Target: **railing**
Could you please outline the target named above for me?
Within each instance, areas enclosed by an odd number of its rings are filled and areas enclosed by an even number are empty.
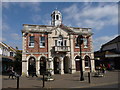
[[[55,46],[54,48],[55,52],[69,52],[70,51],[70,47],[68,46]]]

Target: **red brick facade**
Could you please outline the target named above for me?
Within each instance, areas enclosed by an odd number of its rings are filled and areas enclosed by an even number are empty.
[[[44,34],[43,35],[38,33],[33,33],[35,34],[28,34],[26,40],[26,48],[28,52],[48,52],[48,43],[46,42],[48,42],[47,38],[48,36]],[[38,39],[42,36],[46,37],[45,38],[45,47],[44,48],[40,48],[39,42],[40,40]],[[35,37],[34,40],[34,47],[29,47],[28,43],[29,45],[29,38],[30,36],[34,36]]]

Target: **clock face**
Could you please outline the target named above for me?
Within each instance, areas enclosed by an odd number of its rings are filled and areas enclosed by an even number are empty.
[[[63,39],[63,36],[61,35],[59,35],[59,39]]]

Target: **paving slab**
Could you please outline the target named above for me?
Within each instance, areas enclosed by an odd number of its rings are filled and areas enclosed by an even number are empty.
[[[120,83],[118,81],[118,72],[120,71],[107,71],[106,74],[105,73],[103,77],[93,77],[94,75],[94,73],[91,73],[91,83],[88,83],[88,73],[84,73],[84,79],[85,79],[84,81],[80,81],[80,72],[77,72],[73,74],[69,74],[59,75],[59,74],[51,76],[56,80],[52,81],[46,81],[45,84],[45,88],[87,88],[94,87],[98,86],[101,87],[105,85],[107,86],[107,84],[109,89],[109,85],[116,84]],[[29,77],[21,76],[20,78],[20,82],[19,87],[22,88],[42,88],[43,85],[42,76],[34,77]],[[15,79],[9,79],[8,76],[2,76],[2,88],[16,88],[17,86],[17,80]],[[118,86],[115,87],[118,88]]]

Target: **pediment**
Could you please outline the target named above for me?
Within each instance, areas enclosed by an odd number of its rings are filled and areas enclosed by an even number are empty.
[[[55,37],[58,37],[60,35],[67,36],[69,32],[59,27],[55,27],[57,28],[54,28],[50,31],[52,32],[51,35]]]

